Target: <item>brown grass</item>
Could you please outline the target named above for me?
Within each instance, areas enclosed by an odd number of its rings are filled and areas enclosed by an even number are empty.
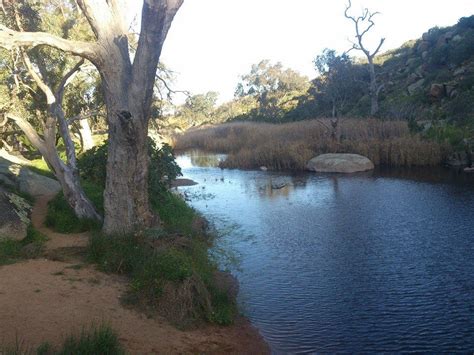
[[[174,138],[175,149],[179,151],[195,149],[229,154],[227,160],[223,163],[223,167],[251,169],[265,166],[270,169],[281,170],[303,170],[310,159],[317,155],[325,153],[355,153],[367,156],[377,165],[392,166],[430,166],[439,165],[445,158],[450,150],[448,146],[424,139],[417,135],[411,134],[406,121],[384,121],[373,119],[348,119],[340,120],[335,141],[331,136],[331,125],[329,119],[321,119],[282,124],[254,123],[231,123],[194,129]]]

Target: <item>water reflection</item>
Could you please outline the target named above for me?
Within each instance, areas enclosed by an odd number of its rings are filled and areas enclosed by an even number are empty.
[[[240,302],[245,312],[258,327],[276,353],[338,352],[468,352],[474,348],[474,258],[474,180],[442,170],[404,171],[375,171],[368,174],[343,175],[329,174],[289,174],[273,172],[226,170],[213,167],[196,167],[188,157],[179,159],[190,164],[183,170],[185,176],[200,183],[196,186],[181,189],[191,195],[208,194],[209,199],[191,197],[191,204],[210,219],[221,236],[218,240],[220,251],[227,250],[236,257],[227,258],[226,264],[241,281]],[[232,264],[231,259],[238,260],[239,268]]]

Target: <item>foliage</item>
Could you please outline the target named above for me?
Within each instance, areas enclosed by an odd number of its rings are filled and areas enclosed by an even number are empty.
[[[210,260],[207,252],[208,242],[202,237],[190,237],[164,234],[159,231],[150,231],[144,235],[124,235],[111,237],[98,234],[93,235],[90,241],[89,254],[89,260],[98,264],[100,269],[104,271],[128,275],[131,279],[129,294],[125,297],[127,302],[142,306],[151,311],[161,314],[180,327],[186,327],[200,321],[205,320],[219,324],[231,324],[236,314],[236,303],[228,295],[218,289],[214,283],[213,275],[218,267]],[[163,207],[171,210],[175,207],[171,205]]]
[[[188,234],[193,234],[193,222],[196,216],[195,211],[187,205],[187,204],[184,200],[170,192],[155,194],[151,195],[151,204],[155,211],[157,211],[167,231],[171,233],[175,233],[179,231]]]
[[[347,54],[337,55],[334,50],[326,49],[319,55],[315,59],[314,63],[316,69],[320,76],[313,80],[310,92],[318,103],[319,109],[324,116],[330,116],[335,117],[345,113],[344,109],[348,106],[353,105],[367,90],[368,80],[366,71],[361,72],[358,67],[354,66],[352,60]]]
[[[63,192],[59,192],[48,204],[48,209],[46,217],[45,224],[60,233],[77,233],[100,228],[100,226],[97,221],[84,219],[79,219],[67,202],[64,196]],[[89,181],[86,180],[82,182],[82,186],[87,196],[92,202],[100,214],[103,214],[103,187],[97,185]]]
[[[308,78],[289,68],[285,69],[281,63],[271,64],[270,60],[264,60],[252,66],[250,73],[242,76],[240,82],[237,86],[235,93],[236,97],[240,98],[248,96],[255,98],[258,104],[256,108],[249,113],[249,116],[255,120],[278,122],[282,120],[285,114],[296,107],[298,99],[301,95],[305,94],[309,87]]]
[[[9,264],[21,259],[35,258],[41,255],[45,243],[47,238],[38,231],[31,225],[28,225],[27,234],[25,238],[19,241],[7,239],[0,240],[0,265]]]
[[[429,138],[437,141],[441,143],[447,143],[451,145],[455,149],[460,150],[464,150],[466,145],[466,141],[471,137],[472,133],[464,127],[455,126],[451,124],[445,125],[433,125],[424,135]]]
[[[176,163],[173,150],[168,144],[163,144],[159,149],[155,142],[149,137],[147,141],[149,158],[149,191],[151,195],[162,193],[167,189],[172,181],[181,175],[181,169]],[[94,148],[81,155],[78,160],[78,167],[80,171],[81,178],[105,189],[106,175],[106,166],[108,145],[106,141],[103,145]]]
[[[178,108],[177,118],[185,122],[186,127],[191,127],[204,124],[213,122],[216,103],[218,98],[218,93],[210,91],[204,94],[200,94],[194,95],[187,97],[186,102]]]

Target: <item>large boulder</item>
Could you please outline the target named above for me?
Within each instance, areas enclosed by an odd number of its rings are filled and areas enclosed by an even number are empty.
[[[29,216],[31,211],[31,205],[24,199],[17,195],[0,188],[0,240],[5,239],[21,240],[27,236],[27,229],[30,222]]]
[[[35,173],[23,165],[14,163],[9,160],[0,157],[0,182],[9,187],[32,196],[51,195],[58,193],[61,189],[60,184],[55,180],[39,174]]]
[[[307,170],[319,172],[338,173],[350,173],[366,171],[374,169],[374,164],[366,157],[356,154],[350,154],[335,153],[331,154],[322,154],[310,160],[307,164]]]

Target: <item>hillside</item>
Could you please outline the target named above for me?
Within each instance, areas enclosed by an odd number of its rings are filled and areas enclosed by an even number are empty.
[[[381,116],[421,120],[445,120],[452,123],[461,124],[474,123],[474,16],[461,18],[456,25],[444,28],[433,28],[423,34],[420,39],[408,42],[399,48],[385,53],[377,58],[379,76],[385,86],[381,96]],[[365,95],[357,104],[359,111],[364,103]]]

